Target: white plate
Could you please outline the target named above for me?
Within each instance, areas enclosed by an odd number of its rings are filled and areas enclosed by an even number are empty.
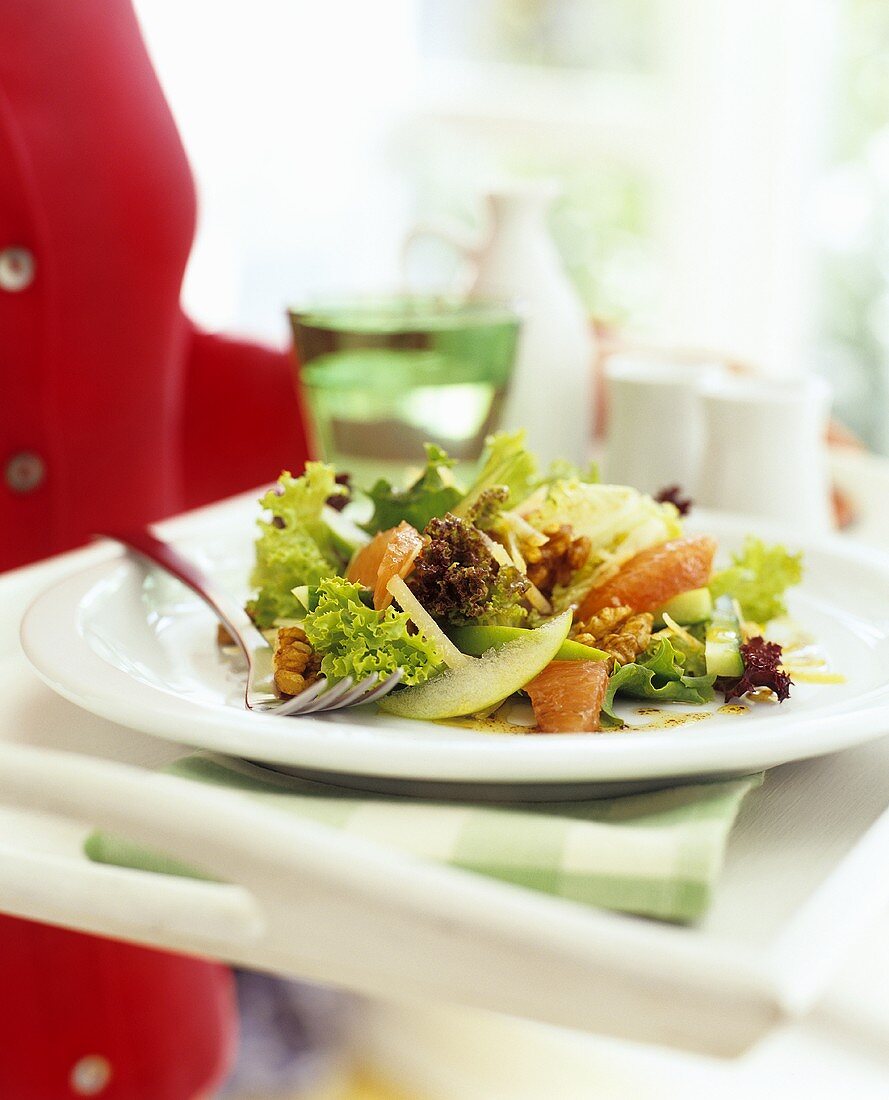
[[[693,524],[716,535],[723,558],[752,531],[805,549],[806,581],[789,599],[795,619],[816,636],[847,681],[840,685],[797,685],[791,700],[780,706],[764,704],[741,716],[715,714],[707,720],[673,728],[587,735],[509,736],[390,717],[365,709],[294,719],[245,712],[238,677],[215,647],[215,621],[202,604],[177,583],[122,556],[58,582],[32,605],[23,622],[23,645],[30,660],[49,686],[86,709],[117,722],[196,748],[209,749],[304,773],[321,773],[377,789],[419,780],[433,794],[437,785],[476,784],[517,797],[545,796],[556,783],[561,797],[581,796],[597,784],[655,784],[687,777],[739,774],[837,750],[889,732],[889,556],[832,538],[804,543],[760,521],[710,515]],[[180,544],[233,591],[242,591],[250,562],[253,507],[227,512],[224,523]],[[642,703],[630,703],[631,716]]]

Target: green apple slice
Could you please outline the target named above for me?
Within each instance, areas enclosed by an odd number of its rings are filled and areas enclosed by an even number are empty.
[[[480,657],[467,659],[466,663],[457,668],[449,668],[424,683],[391,693],[378,702],[379,708],[388,713],[411,719],[434,720],[473,714],[500,702],[519,690],[539,673],[555,658],[571,627],[573,613],[570,609],[537,629],[519,631],[522,635],[486,652]]]
[[[451,628],[448,632],[449,636],[461,652],[474,656],[481,656],[491,648],[498,647],[527,635],[529,631],[525,628],[493,625],[489,626],[469,625]],[[608,653],[567,638],[558,651],[555,659],[564,660],[605,660],[609,658]]]

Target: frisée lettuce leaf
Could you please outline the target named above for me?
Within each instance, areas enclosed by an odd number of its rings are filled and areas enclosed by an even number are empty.
[[[258,519],[260,534],[255,545],[255,562],[250,582],[257,591],[255,598],[247,603],[248,610],[260,628],[269,628],[279,619],[291,618],[299,614],[300,608],[292,593],[294,586],[316,584],[323,578],[340,572],[345,566],[341,539],[334,534],[323,517],[327,499],[346,491],[336,483],[334,469],[322,463],[308,462],[303,476],[295,478],[287,471],[282,473],[276,485],[261,498],[260,505],[271,517]]]
[[[311,645],[321,656],[321,673],[335,682],[350,675],[356,682],[376,672],[384,676],[403,668],[403,685],[420,684],[445,666],[434,647],[421,633],[409,633],[409,615],[390,606],[383,611],[377,611],[363,603],[361,586],[337,576],[323,579],[318,585],[315,606],[301,623]]]
[[[714,600],[726,594],[737,600],[745,618],[760,623],[764,623],[787,612],[787,608],[783,596],[787,588],[800,583],[803,573],[802,553],[791,554],[782,545],[768,545],[756,537],[748,536],[741,552],[732,555],[732,565],[713,576],[709,586]]]

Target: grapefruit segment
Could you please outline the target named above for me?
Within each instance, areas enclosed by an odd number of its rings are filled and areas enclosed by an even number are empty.
[[[378,569],[374,592],[374,606],[376,610],[383,610],[392,602],[392,596],[387,587],[391,578],[397,576],[403,579],[411,572],[415,559],[424,546],[422,537],[416,529],[404,520],[390,534],[390,538],[387,544]]]
[[[606,607],[628,606],[636,613],[655,611],[680,593],[706,586],[709,580],[716,548],[716,542],[708,537],[700,537],[676,539],[643,550],[627,561],[613,578],[589,592],[576,612],[576,619],[585,621]]]
[[[350,563],[346,573],[346,579],[363,587],[374,588],[376,584],[378,570],[390,536],[393,528],[379,532],[355,554]]]
[[[600,729],[599,718],[606,694],[609,680],[607,663],[598,661],[574,661],[554,660],[536,677],[524,687],[530,697],[540,733],[563,733],[594,732]]]
[[[405,577],[412,571],[414,561],[423,546],[422,535],[411,525],[403,520],[398,526],[378,533],[370,542],[361,549],[351,562],[346,575],[348,580],[373,589],[373,601],[375,610],[383,610],[393,601],[388,589],[388,583],[394,576]]]

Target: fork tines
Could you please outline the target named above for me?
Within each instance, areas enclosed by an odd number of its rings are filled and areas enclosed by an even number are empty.
[[[390,692],[401,680],[403,673],[399,668],[393,673],[381,679],[378,673],[361,680],[356,686],[352,677],[347,677],[331,686],[325,678],[321,678],[300,694],[274,708],[275,713],[284,716],[294,716],[317,713],[369,703],[377,700]]]

